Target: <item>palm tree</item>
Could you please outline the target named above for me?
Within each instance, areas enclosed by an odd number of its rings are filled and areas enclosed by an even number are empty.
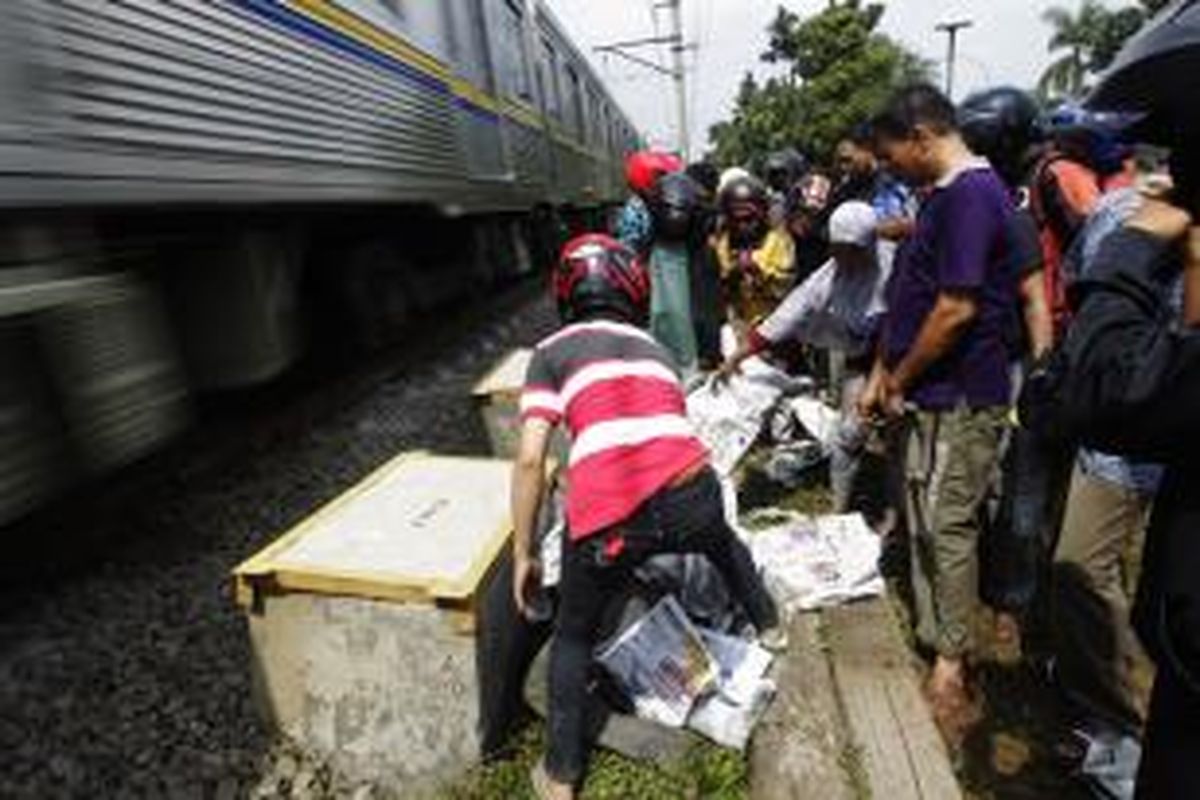
[[[1076,14],[1060,6],[1051,7],[1043,13],[1043,18],[1054,30],[1047,49],[1052,53],[1067,51],[1045,69],[1039,81],[1038,90],[1045,97],[1077,97],[1083,93],[1087,74],[1092,64],[1096,47],[1104,38],[1108,29],[1110,12],[1095,0],[1085,0]]]

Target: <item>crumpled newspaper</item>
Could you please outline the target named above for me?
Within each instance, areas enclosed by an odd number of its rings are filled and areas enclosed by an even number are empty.
[[[597,658],[610,673],[632,703],[637,716],[671,727],[688,727],[725,746],[743,750],[753,730],[776,692],[775,683],[764,677],[775,656],[754,642],[693,625],[673,595],[668,595],[598,651]]]
[[[720,475],[730,475],[758,437],[768,414],[784,394],[779,385],[766,379],[770,373],[757,374],[744,372],[733,376],[726,382],[710,379],[691,392],[687,398],[688,415],[695,426],[698,437],[709,448],[713,465]]]
[[[788,522],[754,533],[749,542],[755,562],[763,572],[765,582],[779,603],[789,610],[811,610],[845,603],[857,599],[881,595],[886,588],[878,566],[882,539],[868,526],[862,514],[813,516],[795,515]]]
[[[637,716],[674,728],[683,726],[698,699],[716,687],[719,674],[718,665],[699,634],[674,596],[667,595],[638,620],[597,650],[596,658],[609,672],[631,702]]]
[[[776,693],[776,684],[765,676],[775,656],[756,643],[704,628],[697,629],[719,666],[718,691],[707,695],[698,701],[687,722],[687,726],[721,745],[740,750],[744,749],[754,728]]]

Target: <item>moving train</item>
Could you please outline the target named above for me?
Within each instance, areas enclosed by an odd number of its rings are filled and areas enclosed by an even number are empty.
[[[559,218],[600,213],[623,197],[622,157],[638,145],[638,134],[541,0],[10,0],[0,32],[0,512],[0,524],[27,512],[66,485],[142,458],[187,426],[195,394],[271,381],[331,331],[371,347],[402,337],[405,319],[467,293],[485,294],[499,279],[531,270],[549,252]]]

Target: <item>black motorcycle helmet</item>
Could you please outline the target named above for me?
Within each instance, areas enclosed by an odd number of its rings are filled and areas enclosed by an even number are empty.
[[[787,192],[806,170],[807,164],[806,160],[799,152],[792,148],[773,152],[769,154],[764,165],[764,178],[769,188],[777,192],[783,193]]]
[[[1171,169],[1181,199],[1193,209],[1200,208],[1200,159],[1193,154],[1200,131],[1200,68],[1200,0],[1180,0],[1160,11],[1152,21],[1127,43],[1086,100],[1087,107],[1095,110],[1139,113],[1145,116],[1130,130],[1131,137],[1143,142],[1163,145],[1173,150]]]
[[[1038,105],[1029,94],[1016,88],[1000,87],[973,94],[961,103],[957,113],[959,128],[967,144],[976,154],[986,157],[1001,176],[1010,186],[1016,187],[1022,183],[1027,171],[1030,148],[1037,140]]]
[[[693,179],[684,173],[670,173],[659,178],[651,192],[650,207],[654,220],[656,234],[667,240],[680,241],[688,239],[700,202],[700,188]]]
[[[762,240],[768,229],[769,201],[766,188],[762,182],[752,177],[740,177],[730,182],[720,194],[720,210],[735,246],[753,245]]]

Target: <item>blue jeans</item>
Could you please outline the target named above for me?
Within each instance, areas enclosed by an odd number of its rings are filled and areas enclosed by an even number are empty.
[[[703,553],[721,574],[732,596],[743,605],[749,618],[760,632],[779,623],[777,610],[760,577],[749,551],[725,521],[720,485],[713,470],[707,468],[692,479],[653,495],[631,518],[614,527],[564,545],[558,622],[551,653],[549,681],[548,748],[545,763],[547,772],[556,782],[577,783],[584,775],[590,743],[585,739],[590,705],[588,674],[592,663],[595,637],[606,607],[630,578],[634,569],[651,556],[663,553]]]

